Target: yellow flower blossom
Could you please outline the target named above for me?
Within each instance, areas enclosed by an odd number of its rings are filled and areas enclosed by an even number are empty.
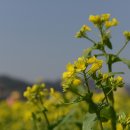
[[[110,14],[106,13],[108,14],[95,15],[90,15],[89,17],[89,21],[95,24],[95,25],[99,25],[105,22],[106,20],[107,22],[110,18]]]
[[[117,26],[119,22],[118,21],[116,18],[114,18],[110,21],[106,21],[105,24],[106,28],[109,28],[113,26]]]
[[[99,24],[101,22],[101,18],[100,15],[97,15],[93,16],[95,15],[90,15],[89,17],[89,21],[95,24]]]
[[[34,84],[31,89],[31,92],[33,92],[37,91],[38,87],[36,84]]]
[[[109,74],[108,73],[104,73],[103,76],[102,81],[105,81],[109,76]]]
[[[93,94],[93,95],[92,99],[95,100],[93,101],[97,103],[101,101],[104,97],[103,93],[99,93],[97,94]]]
[[[103,62],[102,60],[97,60],[96,62],[92,64],[91,68],[88,70],[88,74],[92,74],[96,72],[97,70],[101,69]]]
[[[27,91],[26,90],[23,94],[24,97],[28,97],[29,96],[29,92]]]
[[[70,63],[68,63],[66,67],[66,70],[70,72],[74,72],[74,65]]]
[[[102,22],[107,21],[110,19],[110,14],[106,13],[108,14],[102,14],[101,17]]]
[[[89,26],[85,25],[83,25],[80,30],[82,32],[91,31],[91,28]]]
[[[50,88],[50,94],[52,94],[53,96],[54,92],[54,88]]]
[[[73,81],[73,85],[76,86],[80,85],[81,84],[81,80],[77,78],[76,77]]]
[[[33,103],[37,103],[35,102],[39,103],[37,101],[40,99],[42,99],[44,95],[43,89],[45,86],[45,84],[35,84],[31,87],[27,87],[27,89],[24,93],[23,96],[24,94],[24,98],[25,96],[28,100],[29,101]],[[38,95],[38,96],[37,97],[37,95]]]
[[[31,87],[29,85],[27,88],[27,91],[31,91]]]
[[[119,23],[117,19],[115,18],[112,19],[113,26],[117,26]]]
[[[77,59],[79,60],[75,62],[76,73],[77,72],[84,71],[86,68],[85,61],[84,57],[81,57]]]
[[[68,78],[69,78],[74,74],[71,72],[63,72],[62,77],[63,79]]]
[[[119,83],[123,82],[123,78],[121,76],[117,76],[119,77],[116,77],[116,82]]]
[[[124,31],[123,34],[126,38],[128,40],[130,40],[130,32],[128,31]]]
[[[122,125],[118,123],[117,126],[117,130],[123,130],[122,126],[120,126]]]
[[[76,33],[75,37],[77,38],[81,38],[85,36],[83,35],[87,35],[85,34],[87,31],[91,31],[91,28],[87,25],[83,25],[80,30],[80,31]]]
[[[66,67],[66,69],[67,71],[62,74],[62,78],[65,79],[65,78],[69,78],[74,74],[75,68],[74,70],[74,65],[70,63],[68,63]]]
[[[97,60],[95,56],[94,56],[90,58],[89,58],[86,60],[87,64],[94,64],[92,63],[96,62],[96,60]]]
[[[110,21],[106,21],[105,24],[106,28],[108,28],[112,27],[112,22]]]

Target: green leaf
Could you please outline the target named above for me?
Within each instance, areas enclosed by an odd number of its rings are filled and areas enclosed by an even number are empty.
[[[110,119],[112,116],[112,110],[110,106],[105,106],[100,112],[100,114],[101,118]]]
[[[105,38],[103,42],[104,42],[106,46],[110,49],[112,49],[112,44],[109,38]]]
[[[93,130],[93,128],[92,128],[94,125],[96,121],[97,116],[96,116],[95,112],[94,114],[87,113],[84,121],[83,120],[83,125],[82,130]]]
[[[94,51],[95,50],[97,49],[98,50],[103,50],[104,46],[101,42],[98,43],[93,46]]]
[[[129,70],[130,68],[130,60],[124,58],[120,58],[121,61],[128,66]]]
[[[53,129],[56,130],[61,126],[68,122],[72,121],[72,118],[75,113],[75,110],[73,110],[65,116],[63,117],[52,125]]]

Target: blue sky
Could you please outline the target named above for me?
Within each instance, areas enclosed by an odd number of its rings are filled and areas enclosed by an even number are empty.
[[[116,17],[120,22],[119,26],[113,30],[113,36],[112,40],[114,43],[114,50],[118,50],[122,46],[124,39],[122,35],[123,30],[130,30],[130,15],[128,15],[130,11],[129,4],[130,6],[130,0],[124,0],[126,1],[118,0],[1,0],[0,3],[0,75],[4,74],[19,78],[25,79],[29,81],[34,81],[39,78],[54,80],[60,78],[62,73],[65,69],[65,65],[70,61],[72,61],[81,55],[83,49],[88,47],[92,44],[84,40],[75,39],[74,35],[80,28],[84,24],[92,25],[88,20],[89,15],[92,14],[111,13],[112,17]],[[127,67],[121,64],[114,67],[116,71],[120,70],[127,72],[125,76],[125,80],[130,83],[130,70],[127,69]],[[125,51],[121,55],[130,59],[129,53],[130,45],[128,45]]]

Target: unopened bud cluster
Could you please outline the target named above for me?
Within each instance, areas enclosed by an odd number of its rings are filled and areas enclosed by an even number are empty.
[[[29,101],[35,103],[37,103],[42,100],[42,99],[45,95],[45,89],[46,91],[45,86],[45,84],[34,84],[31,88],[30,86],[28,87],[27,88],[27,89],[24,93],[24,98],[25,96],[28,100]]]

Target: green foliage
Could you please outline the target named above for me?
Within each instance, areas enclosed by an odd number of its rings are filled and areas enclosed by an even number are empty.
[[[87,113],[83,122],[83,125],[82,130],[95,130],[91,127],[93,127],[95,122],[96,122],[96,118],[97,118],[95,113],[91,114],[92,113]]]

